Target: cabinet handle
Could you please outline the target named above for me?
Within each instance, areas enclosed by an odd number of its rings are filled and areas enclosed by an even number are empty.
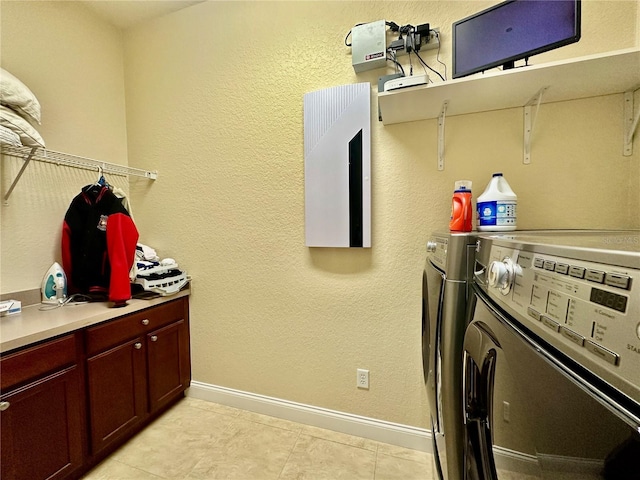
[[[134,344],[134,348],[140,350],[142,347],[142,343],[138,342]]]
[[[143,319],[141,322],[142,324],[146,326],[146,325],[150,325],[148,324],[150,323],[148,319]]]
[[[155,335],[152,335],[150,338],[150,339],[152,342],[156,342],[158,339],[159,338]]]
[[[0,403],[0,411],[4,411],[8,409],[10,405],[10,403],[5,401],[1,402]]]

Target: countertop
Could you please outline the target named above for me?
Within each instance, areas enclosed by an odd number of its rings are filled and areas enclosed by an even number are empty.
[[[125,307],[113,308],[111,302],[97,302],[77,305],[69,304],[65,306],[48,310],[41,310],[42,304],[37,304],[23,307],[21,313],[0,317],[0,353],[3,353],[96,324],[101,322],[132,313],[179,298],[189,295],[191,289],[187,288],[173,295],[146,300],[131,299]]]

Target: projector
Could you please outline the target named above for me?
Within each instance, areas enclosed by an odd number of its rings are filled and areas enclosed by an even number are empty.
[[[384,85],[384,92],[388,91],[404,88],[421,85],[426,85],[428,82],[428,74],[420,74],[406,77],[402,77],[394,79],[387,81]]]

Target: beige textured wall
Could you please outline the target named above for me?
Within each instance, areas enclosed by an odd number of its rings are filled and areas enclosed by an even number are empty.
[[[426,426],[426,407],[420,360],[420,283],[426,237],[435,230],[447,228],[454,179],[471,178],[478,196],[494,171],[503,171],[519,196],[520,228],[638,227],[637,210],[638,140],[633,158],[621,157],[622,99],[620,95],[546,105],[539,112],[530,167],[522,164],[522,108],[447,119],[446,171],[436,171],[437,123],[433,120],[384,127],[372,118],[372,249],[364,250],[305,248],[304,243],[304,204],[302,100],[304,92],[361,81],[376,83],[381,70],[355,75],[343,39],[353,24],[383,19],[404,23],[428,22],[442,30],[444,42],[441,58],[450,63],[450,22],[495,2],[206,2],[126,32],[125,65],[129,153],[132,163],[144,168],[158,168],[161,178],[150,188],[131,186],[144,242],[173,257],[193,276],[192,317],[193,377],[199,381],[411,425]],[[536,63],[636,45],[636,2],[587,2],[583,4],[583,39],[580,43],[534,59]],[[358,366],[371,370],[371,390],[356,390],[355,373]],[[372,87],[372,113],[378,104]],[[430,52],[423,57],[437,67]]]
[[[366,250],[314,249],[304,248],[302,95],[311,90],[362,81],[376,82],[381,70],[355,75],[343,39],[353,24],[383,19],[404,23],[429,22],[443,31],[442,59],[450,64],[450,22],[496,2],[439,1],[429,2],[207,2],[121,33],[75,2],[1,2],[1,64],[24,80],[44,103],[42,132],[50,148],[160,171],[158,181],[131,180],[135,217],[143,242],[155,247],[162,256],[173,256],[194,278],[191,314],[193,374],[195,380],[426,428],[426,407],[420,360],[420,285],[426,236],[447,226],[453,181],[464,177],[473,180],[477,197],[493,171],[503,171],[519,196],[519,227],[638,227],[640,143],[636,137],[633,157],[622,157],[622,97],[616,95],[542,106],[536,127],[531,166],[522,165],[522,110],[513,109],[447,119],[446,171],[436,171],[436,122],[432,120],[385,127],[372,118],[372,156],[373,248]],[[95,174],[49,166],[31,165],[6,206],[1,207],[1,293],[39,287],[43,273],[59,255],[59,227],[71,197]],[[583,1],[583,38],[579,43],[533,59],[536,63],[638,45],[638,2]],[[371,390],[362,391],[355,388],[355,369],[360,367],[371,369]],[[3,192],[17,168],[17,162],[1,160]],[[372,90],[372,112],[376,111],[375,86]],[[423,57],[437,67],[430,52]]]
[[[84,6],[76,2],[3,1],[0,5],[0,65],[19,78],[35,93],[42,107],[42,124],[37,127],[49,149],[127,165],[127,148],[124,87],[122,33],[97,17]],[[38,288],[45,272],[54,261],[61,262],[60,243],[62,220],[71,200],[85,184],[95,182],[99,175],[95,172],[33,162],[28,167],[8,200],[8,205],[1,201],[0,212],[0,294]],[[0,170],[3,197],[22,164],[22,159],[3,158]],[[107,176],[110,183],[128,189],[127,177]]]

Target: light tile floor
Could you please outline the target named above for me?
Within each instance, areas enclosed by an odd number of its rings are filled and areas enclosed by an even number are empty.
[[[433,480],[432,459],[429,454],[267,416],[188,397],[182,400],[83,477],[83,480],[219,479],[230,480],[414,480]]]

